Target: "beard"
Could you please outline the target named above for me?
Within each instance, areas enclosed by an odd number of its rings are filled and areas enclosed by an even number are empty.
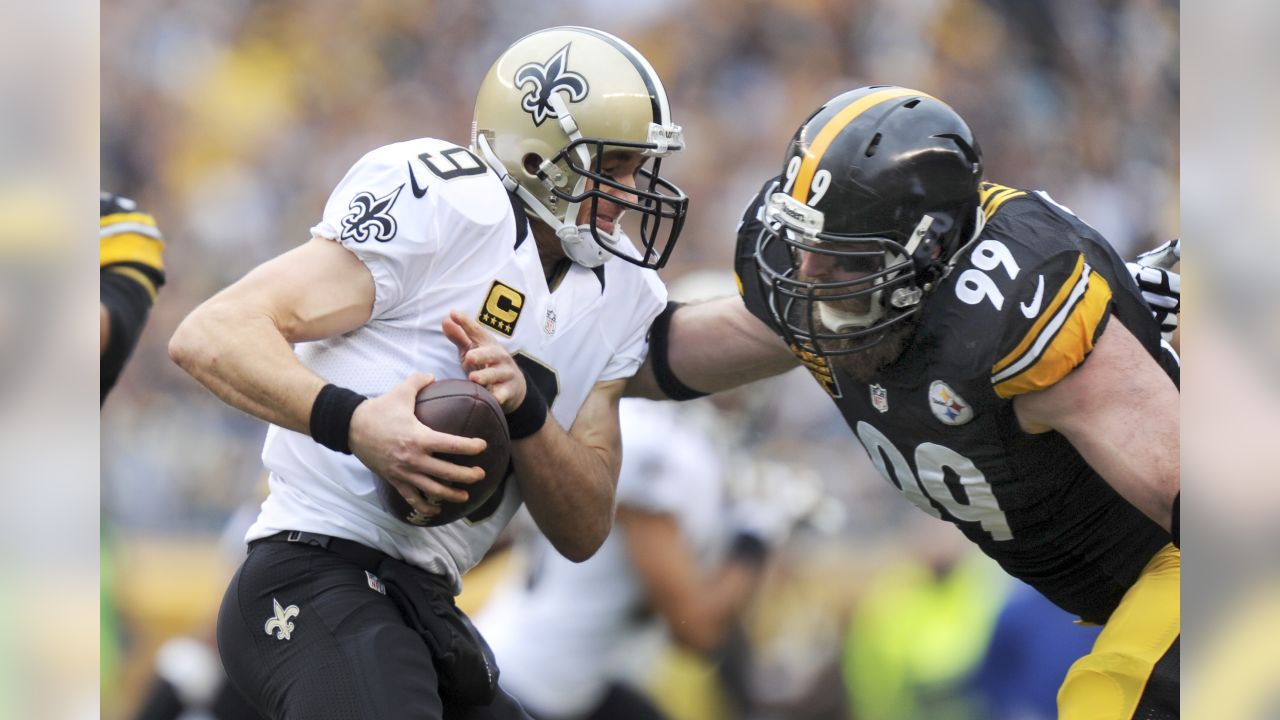
[[[868,383],[900,357],[910,341],[918,324],[918,316],[914,316],[898,321],[878,333],[850,339],[825,339],[818,342],[832,369],[861,383]],[[851,325],[835,326],[839,317],[866,317],[872,314],[872,293],[867,293],[856,297],[831,300],[815,300],[824,305],[827,312],[820,312],[815,307],[812,316],[814,329],[837,333],[848,330]],[[815,289],[814,296],[818,298],[846,293],[848,289]],[[797,274],[797,281],[817,284],[822,280],[802,274]],[[796,303],[801,318],[809,313],[804,301]],[[868,320],[881,322],[885,319],[878,313]]]
[[[910,343],[918,324],[918,315],[913,315],[882,331],[878,340],[873,338],[841,339],[823,341],[823,349],[833,370],[863,384],[872,382],[888,367],[898,360]],[[854,346],[864,349],[850,351]],[[864,347],[868,342],[875,342],[869,347]]]

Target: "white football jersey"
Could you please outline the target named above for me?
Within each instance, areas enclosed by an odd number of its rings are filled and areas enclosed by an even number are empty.
[[[500,684],[533,712],[553,716],[576,716],[595,708],[613,681],[643,688],[668,638],[664,623],[649,607],[641,580],[633,571],[622,533],[616,529],[592,558],[577,565],[558,555],[541,534],[520,547],[527,560],[527,574],[507,578],[474,620],[494,651],[501,671]],[[620,406],[624,449],[618,492],[618,505],[674,516],[683,536],[706,571],[722,558],[728,531],[724,519],[725,451],[709,436],[705,426],[690,419],[695,409],[688,404],[625,399]]]
[[[360,159],[335,188],[312,235],[341,243],[367,265],[376,286],[371,320],[354,332],[294,347],[301,361],[326,380],[369,396],[381,395],[416,370],[444,378],[465,378],[455,347],[443,333],[442,322],[453,308],[469,314],[487,327],[529,372],[550,403],[552,416],[567,430],[596,382],[632,376],[645,356],[647,328],[666,302],[665,289],[655,273],[618,260],[594,271],[574,265],[554,292],[549,291],[535,243],[527,229],[517,244],[519,218],[499,178],[466,149],[441,140],[426,138],[383,146]],[[272,425],[262,453],[271,491],[246,539],[264,538],[283,530],[301,530],[351,539],[451,579],[459,592],[461,575],[481,558],[522,502],[516,483],[509,477],[489,502],[466,518],[441,527],[421,528],[401,522],[382,509],[372,472],[355,457],[331,451],[305,435]]]

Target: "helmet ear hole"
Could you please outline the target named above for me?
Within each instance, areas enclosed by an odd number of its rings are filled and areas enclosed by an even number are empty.
[[[522,157],[522,166],[529,175],[536,175],[542,163],[542,157],[535,153],[528,153]]]

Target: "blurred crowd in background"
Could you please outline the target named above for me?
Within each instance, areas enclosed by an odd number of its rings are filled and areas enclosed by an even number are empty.
[[[617,34],[643,52],[662,76],[689,149],[664,164],[664,173],[692,197],[689,221],[663,277],[670,282],[697,269],[729,270],[739,213],[761,183],[776,173],[793,129],[820,103],[841,91],[868,84],[899,84],[945,99],[970,122],[984,151],[988,180],[1047,191],[1105,234],[1126,258],[1179,234],[1179,5],[1172,0],[654,0],[650,2],[462,0],[399,3],[112,0],[101,7],[101,188],[135,198],[164,228],[170,278],[139,347],[102,415],[101,497],[107,565],[123,582],[115,631],[122,646],[119,691],[104,689],[104,718],[125,705],[154,644],[166,633],[192,631],[218,603],[229,571],[214,545],[230,514],[261,492],[260,448],[266,426],[221,404],[168,361],[164,347],[177,322],[196,305],[260,262],[306,240],[333,185],[362,154],[385,143],[429,135],[467,144],[475,92],[490,63],[510,42],[535,29],[558,24],[590,25]],[[882,598],[942,581],[936,553],[950,549],[950,564],[987,561],[959,557],[956,539],[917,533],[913,510],[874,472],[833,407],[807,376],[791,374],[762,386],[754,399],[755,445],[818,471],[845,512],[839,526],[796,536],[761,593],[758,631],[769,637],[769,680],[756,683],[781,717],[850,717],[850,688],[895,689],[885,677],[856,677],[852,659],[875,651],[850,644],[858,612],[888,612]],[[896,658],[901,673],[920,682],[978,677],[984,645],[962,653],[964,668],[938,668],[920,658]],[[1017,593],[985,580],[973,580],[982,626],[993,632],[1001,605]],[[916,709],[897,715],[864,708],[859,717],[916,717]]]

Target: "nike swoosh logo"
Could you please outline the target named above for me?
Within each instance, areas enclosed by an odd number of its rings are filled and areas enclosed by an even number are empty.
[[[420,187],[417,182],[416,177],[413,170],[411,160],[407,164],[409,171],[411,182],[411,189],[415,198],[420,199],[428,192],[428,187]]]
[[[1044,287],[1044,280],[1043,275],[1039,275],[1038,284],[1033,300],[1030,304],[1022,303],[1020,306],[1023,314],[1028,319],[1036,317],[1039,312],[1043,297]]]

